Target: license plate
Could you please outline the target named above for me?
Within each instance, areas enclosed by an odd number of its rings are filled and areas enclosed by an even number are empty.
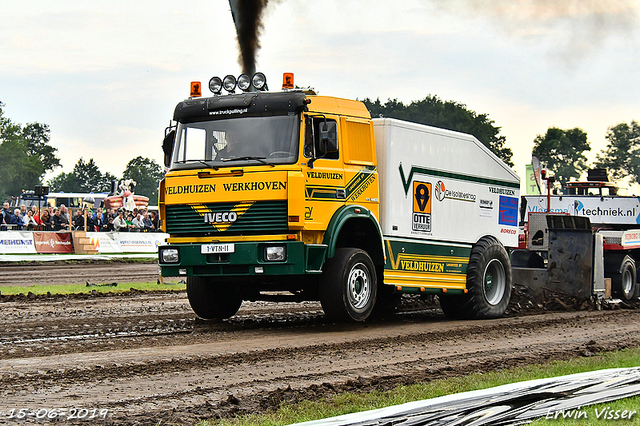
[[[215,254],[234,253],[235,247],[233,243],[229,244],[207,244],[201,246],[201,254]]]

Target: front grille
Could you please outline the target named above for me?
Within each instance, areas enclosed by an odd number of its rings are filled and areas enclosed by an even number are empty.
[[[185,236],[221,235],[271,233],[284,232],[288,231],[287,201],[258,201],[247,203],[213,203],[198,205],[166,205],[166,224],[168,233],[172,235]],[[220,213],[228,213],[234,211],[238,218],[233,222],[208,223],[204,220],[210,220]]]

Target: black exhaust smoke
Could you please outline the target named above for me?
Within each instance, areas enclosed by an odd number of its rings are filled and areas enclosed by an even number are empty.
[[[256,70],[256,58],[260,45],[259,37],[263,27],[262,20],[262,13],[269,0],[229,0],[232,14],[236,28],[237,36],[240,52],[238,60],[243,72],[253,76]]]

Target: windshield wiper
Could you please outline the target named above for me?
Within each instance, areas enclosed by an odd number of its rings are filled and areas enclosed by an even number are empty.
[[[216,166],[214,166],[204,161],[200,160],[186,160],[184,161],[177,161],[174,163],[179,164],[183,164],[185,165],[189,163],[198,163],[207,167],[208,168],[212,168],[217,171],[220,168]]]
[[[271,165],[269,166],[274,167],[276,166],[272,163],[265,161],[265,157],[249,156],[244,156],[240,157],[234,157],[221,160],[224,161],[222,162],[245,160],[254,160],[266,165]]]

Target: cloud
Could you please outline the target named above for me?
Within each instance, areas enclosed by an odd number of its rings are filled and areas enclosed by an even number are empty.
[[[490,19],[496,27],[501,29],[511,36],[537,43],[545,43],[549,44],[548,57],[569,66],[574,66],[584,59],[595,50],[602,48],[607,40],[612,37],[633,37],[637,28],[640,6],[636,0],[428,0],[440,8],[453,13]]]

